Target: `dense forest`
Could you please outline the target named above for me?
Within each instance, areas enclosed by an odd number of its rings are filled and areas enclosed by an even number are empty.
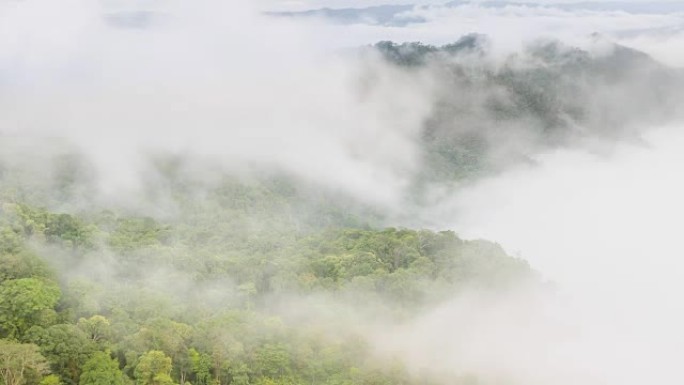
[[[426,76],[437,83],[432,93],[431,110],[420,131],[425,166],[417,179],[418,190],[427,182],[436,184],[480,176],[499,171],[517,163],[533,162],[535,154],[550,149],[583,145],[596,141],[637,140],[644,127],[665,122],[681,116],[679,104],[684,75],[681,69],[667,67],[642,52],[604,40],[599,34],[592,37],[593,48],[583,49],[554,40],[541,40],[526,46],[520,51],[500,58],[492,58],[492,43],[486,35],[470,34],[442,47],[414,42],[400,44],[388,41],[378,43],[368,48],[368,54],[379,54],[391,66],[402,69],[407,79],[415,79]]]
[[[681,73],[665,68],[639,52],[615,45],[610,55],[599,56],[554,42],[537,45],[496,65],[486,59],[487,38],[473,34],[447,46],[384,42],[362,51],[399,71],[401,79],[429,75],[439,79],[430,115],[424,122],[419,139],[421,168],[415,172],[404,196],[407,208],[398,222],[385,209],[284,172],[247,171],[241,173],[213,172],[211,178],[195,177],[182,156],[152,156],[135,204],[97,199],[98,176],[86,157],[69,147],[34,153],[10,152],[12,137],[2,137],[0,163],[0,384],[5,385],[141,385],[432,384],[446,381],[409,371],[401,358],[377,354],[368,339],[377,326],[407,322],[423,311],[468,290],[503,292],[516,285],[543,285],[538,276],[523,260],[507,255],[499,245],[485,240],[464,240],[451,231],[402,228],[414,208],[426,203],[435,185],[450,186],[533,159],[535,152],[591,139],[625,137],[634,133],[632,123],[660,119],[675,113],[671,100],[681,84]],[[469,373],[457,373],[448,383],[477,384]],[[373,88],[372,67],[364,85]]]
[[[386,384],[430,382],[428,378],[411,378],[400,362],[374,356],[363,329],[350,326],[378,317],[399,323],[464,289],[501,290],[517,282],[536,280],[526,263],[506,255],[496,243],[461,240],[454,232],[382,228],[380,215],[344,204],[344,200],[307,190],[287,178],[271,176],[246,180],[227,175],[211,186],[194,186],[174,176],[166,164],[164,187],[172,198],[173,214],[142,217],[123,208],[105,208],[85,203],[79,208],[72,202],[84,189],[83,166],[74,166],[70,172],[56,173],[44,191],[11,183],[13,172],[6,167],[3,177],[0,222],[0,366],[4,385],[204,384]],[[40,206],[40,201],[55,206],[72,200],[70,213]],[[148,192],[153,200],[159,187],[150,186]]]

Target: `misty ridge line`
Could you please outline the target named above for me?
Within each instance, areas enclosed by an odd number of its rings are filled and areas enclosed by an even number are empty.
[[[378,63],[372,54],[358,62],[338,57],[346,68],[325,65],[323,70],[311,70],[315,77],[304,72],[310,57],[284,64],[282,73],[274,73],[262,79],[237,79],[227,73],[257,67],[266,49],[260,42],[236,43],[237,48],[253,45],[255,53],[233,61],[209,49],[219,44],[212,34],[225,28],[214,17],[201,29],[189,28],[201,12],[196,11],[170,25],[153,26],[135,35],[143,37],[138,45],[129,47],[142,55],[139,62],[119,53],[118,42],[128,40],[128,34],[104,22],[84,25],[103,36],[112,47],[84,48],[81,63],[83,76],[91,72],[120,80],[118,85],[103,84],[81,77],[84,88],[55,92],[69,100],[72,111],[41,107],[50,121],[59,136],[66,135],[93,154],[103,175],[111,175],[112,185],[135,185],[136,176],[126,171],[140,168],[140,164],[116,165],[106,159],[119,154],[130,162],[141,162],[140,149],[192,153],[219,158],[222,165],[259,162],[267,168],[284,166],[285,172],[326,183],[377,204],[399,205],[408,193],[423,190],[424,182],[440,184],[488,169],[497,169],[512,158],[524,161],[534,157],[534,148],[595,136],[621,136],[643,119],[666,120],[676,108],[676,93],[679,75],[623,47],[614,48],[600,38],[590,39],[590,50],[598,51],[597,58],[557,43],[542,43],[506,58],[491,58],[486,39],[469,36],[445,49],[446,59],[433,59],[434,53],[411,52],[411,46],[395,48],[385,45]],[[203,69],[211,83],[196,77],[190,86],[183,80],[198,74],[185,70],[194,63],[181,58],[170,48],[180,32],[211,43],[201,48],[182,46],[197,56],[196,63],[204,67],[211,61],[228,64],[224,69],[213,66]],[[24,90],[12,97],[8,128],[19,122],[25,126],[49,126],[29,119],[31,113],[21,106]],[[50,92],[24,96],[26,105],[51,106]],[[417,60],[424,71],[389,70],[402,59],[407,64]],[[100,50],[114,65],[105,68],[88,56]],[[214,139],[233,125],[229,140],[220,148]],[[256,18],[255,32],[278,23],[269,19]],[[297,38],[302,32],[285,23],[275,27]],[[340,110],[332,111],[316,103],[333,97]],[[323,79],[340,79],[338,84],[323,87],[307,86]],[[159,60],[165,63],[178,62],[177,68],[154,72]],[[478,96],[469,100],[458,100],[460,87]],[[332,166],[344,177],[344,184],[328,175]],[[262,120],[256,111],[267,107],[273,116]],[[462,49],[479,51],[485,59],[478,61]],[[356,111],[351,122],[338,119],[348,111]],[[143,129],[139,127],[164,127],[163,134]],[[103,133],[109,138],[106,146],[96,144]],[[640,100],[638,92],[644,88],[653,93]],[[301,50],[293,44],[279,53]],[[367,135],[375,139],[372,146],[363,140]],[[316,140],[317,146],[307,146],[304,140]],[[330,163],[310,162],[311,158],[325,159]],[[55,78],[53,71],[45,68],[46,76]],[[407,92],[394,92],[393,87],[403,87]],[[240,6],[237,15],[250,14]],[[440,88],[439,83],[456,88],[452,90]],[[295,98],[287,94],[305,89]],[[445,73],[463,71],[463,76]],[[573,76],[585,78],[579,82],[573,81]],[[592,100],[583,106],[577,100]],[[112,189],[105,180],[102,189]],[[87,21],[90,14],[77,15]],[[281,102],[290,99],[300,100],[295,103]],[[442,65],[451,59],[459,63]],[[527,81],[537,75],[536,84]],[[418,51],[433,48],[416,46]],[[279,134],[288,126],[288,134]]]
[[[337,23],[348,24],[363,24],[393,26],[403,26],[430,22],[430,18],[420,13],[426,11],[456,11],[460,8],[477,8],[498,10],[503,9],[526,9],[544,11],[571,12],[610,12],[643,15],[656,15],[672,13],[681,13],[684,9],[684,3],[675,1],[669,2],[586,2],[557,2],[553,3],[535,2],[479,1],[450,1],[441,3],[425,4],[388,4],[365,7],[330,7],[289,11],[274,11],[264,12],[268,16],[307,18],[323,18]]]
[[[601,146],[617,139],[637,140],[641,126],[660,124],[677,117],[681,72],[659,64],[642,53],[607,42],[598,36],[593,37],[593,53],[552,41],[531,44],[522,54],[514,54],[503,60],[489,57],[488,39],[481,35],[467,35],[454,43],[441,47],[412,43],[398,44],[384,42],[360,51],[361,72],[353,90],[354,103],[383,106],[367,112],[369,121],[362,121],[358,131],[347,131],[334,126],[330,132],[299,129],[292,133],[292,142],[276,143],[268,131],[257,132],[258,138],[252,138],[240,129],[223,152],[209,139],[219,132],[212,122],[201,135],[191,135],[181,127],[192,118],[184,110],[164,112],[165,117],[155,117],[144,111],[140,116],[123,117],[116,111],[100,111],[123,121],[109,121],[106,125],[125,125],[133,131],[118,131],[98,153],[115,151],[126,154],[129,162],[147,162],[137,147],[162,146],[152,151],[162,154],[167,151],[192,158],[210,157],[241,175],[240,164],[251,164],[263,169],[275,168],[299,178],[318,180],[375,204],[389,203],[390,207],[424,201],[446,186],[500,171],[516,162],[531,163],[540,151],[563,146]],[[339,158],[321,156],[329,163],[324,167],[313,167],[307,159],[291,154],[306,136]],[[137,176],[127,171],[142,166],[130,164],[119,170],[102,156],[95,155],[95,164],[114,178],[113,183],[135,185]],[[140,134],[134,127],[143,122],[168,126],[181,123],[177,130],[164,132],[163,145],[156,134],[123,139],[124,135]],[[157,100],[132,96],[136,104],[149,104],[150,112],[162,101],[174,104],[182,102],[173,94],[159,93]],[[324,175],[330,166],[347,168],[350,179],[340,184]],[[408,96],[387,96],[387,89],[400,86],[414,89]],[[386,110],[404,105],[412,111],[405,115],[388,116]],[[78,124],[69,142],[88,141],[87,133],[79,131]],[[363,142],[364,135],[376,136],[382,144],[372,147]],[[94,142],[81,145],[83,153],[93,152]],[[215,107],[196,106],[203,112],[215,113]],[[188,165],[203,173],[212,167]],[[396,127],[388,130],[384,127],[385,119]],[[419,100],[419,110],[407,106]],[[240,118],[229,112],[223,119]],[[247,126],[264,123],[247,120]],[[58,111],[54,121],[62,120]],[[375,189],[377,196],[366,194]],[[87,110],[78,114],[87,118]]]

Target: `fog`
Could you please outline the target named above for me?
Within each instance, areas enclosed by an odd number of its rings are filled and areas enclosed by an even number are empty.
[[[680,198],[683,186],[677,175],[681,172],[681,126],[655,128],[645,139],[645,144],[621,144],[608,156],[579,151],[558,151],[542,156],[537,166],[525,167],[479,183],[456,194],[445,221],[466,237],[496,239],[512,254],[522,256],[556,285],[557,295],[542,298],[525,292],[495,299],[459,298],[423,317],[410,326],[386,337],[391,346],[407,354],[417,370],[436,367],[445,372],[459,368],[473,372],[493,383],[499,383],[501,376],[516,383],[563,384],[587,383],[596,384],[620,383],[633,384],[646,382],[677,383],[682,381],[676,358],[684,348],[680,326],[684,312],[678,297],[682,289],[682,246],[677,234],[684,207]]]
[[[678,296],[684,291],[684,249],[679,232],[684,216],[682,169],[684,134],[678,115],[626,120],[630,134],[573,141],[556,146],[539,146],[534,123],[516,122],[520,135],[513,139],[502,134],[486,156],[495,156],[499,147],[523,148],[528,159],[463,182],[427,187],[419,205],[407,198],[413,182],[426,169],[421,140],[422,126],[435,110],[434,102],[445,88],[432,66],[409,73],[382,60],[379,54],[361,54],[356,49],[381,40],[414,41],[445,45],[472,31],[489,35],[492,52],[477,66],[498,68],[535,41],[555,39],[598,56],[610,54],[609,41],[640,49],[672,68],[684,64],[682,30],[682,14],[639,14],[616,11],[581,11],[513,6],[495,9],[471,5],[455,9],[428,7],[412,11],[426,21],[402,27],[364,24],[339,26],[326,20],[270,17],[260,12],[276,3],[239,1],[100,2],[27,0],[0,2],[0,159],[6,167],[22,168],[24,184],[38,184],[52,172],[48,165],[51,153],[77,151],[91,168],[97,187],[84,193],[105,208],[121,204],[145,212],[166,212],[170,207],[155,211],[154,202],[136,200],[150,176],[149,160],[163,153],[185,158],[188,175],[207,182],[221,173],[247,175],[258,170],[277,170],[312,185],[379,208],[387,225],[453,230],[465,238],[495,240],[510,254],[528,261],[548,285],[522,287],[503,293],[466,291],[407,320],[391,320],[372,300],[355,308],[325,296],[288,299],[274,310],[294,319],[311,318],[325,324],[336,317],[349,324],[330,334],[351,330],[365,335],[380,359],[400,358],[414,374],[446,383],[455,377],[473,376],[483,384],[681,384],[684,379],[678,360],[684,349],[684,305]],[[200,288],[162,268],[149,277],[150,288],[166,288],[191,302],[194,290],[209,294],[218,307],[230,303],[237,289],[233,282],[213,282]],[[610,112],[626,117],[639,105],[654,102],[631,85],[590,89]],[[75,277],[88,276],[107,281],[112,257],[106,254],[101,265],[58,266]],[[480,111],[466,117],[496,125],[496,119]],[[481,105],[475,94],[457,94],[475,110]],[[314,2],[291,2],[287,7],[301,9]],[[676,110],[682,100],[677,93],[671,101]],[[590,36],[597,31],[605,40]],[[491,90],[482,90],[483,101]]]
[[[227,168],[238,168],[248,160],[332,184],[376,202],[392,202],[402,182],[400,174],[410,170],[413,164],[411,134],[424,110],[419,86],[403,84],[414,92],[394,92],[381,85],[360,104],[353,86],[354,68],[345,67],[344,58],[321,57],[323,41],[309,34],[307,28],[277,20],[265,19],[241,4],[221,5],[216,2],[167,3],[152,10],[149,27],[141,29],[111,22],[113,14],[125,20],[136,17],[137,8],[111,11],[110,7],[75,1],[58,5],[40,1],[3,3],[1,43],[5,67],[2,78],[6,86],[2,94],[3,132],[65,137],[94,159],[104,192],[136,187],[136,170],[141,168],[141,152],[168,151],[218,159]],[[388,150],[368,151],[369,142],[359,140],[359,133],[378,138],[373,143],[384,143]],[[406,111],[402,114],[388,113],[395,110]]]

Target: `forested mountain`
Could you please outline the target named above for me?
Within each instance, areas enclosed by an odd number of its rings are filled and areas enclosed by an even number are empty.
[[[472,34],[442,47],[413,43],[382,42],[358,51],[369,61],[379,58],[403,80],[427,79],[432,97],[429,114],[419,128],[418,145],[421,161],[404,194],[406,208],[401,215],[320,183],[286,173],[257,167],[234,172],[187,167],[189,160],[177,154],[149,155],[135,202],[110,201],[98,195],[99,176],[87,157],[58,140],[24,151],[11,135],[2,136],[0,163],[0,380],[3,385],[144,385],[407,384],[478,383],[469,373],[437,378],[408,371],[401,360],[378,354],[369,344],[369,336],[384,325],[402,323],[462,292],[504,292],[518,286],[546,287],[525,261],[507,255],[499,245],[486,240],[463,240],[455,232],[404,228],[393,222],[398,216],[404,224],[416,206],[439,204],[430,193],[435,186],[449,188],[533,159],[538,153],[552,148],[579,146],[591,142],[639,138],[639,127],[675,116],[682,74],[655,62],[645,54],[612,44],[598,54],[554,42],[538,43],[505,58],[491,58],[486,37]],[[369,65],[359,88],[368,90],[376,86],[378,67]]]
[[[541,41],[528,45],[523,51],[500,58],[492,58],[491,42],[486,36],[475,34],[465,36],[453,43],[439,47],[416,42],[406,43],[381,42],[370,48],[369,52],[379,52],[385,60],[402,69],[409,78],[427,77],[435,82],[431,111],[421,131],[424,166],[420,175],[420,183],[429,182],[444,183],[498,171],[520,162],[531,162],[538,152],[561,147],[585,146],[593,142],[613,143],[617,140],[638,140],[643,128],[663,123],[680,116],[679,100],[684,79],[684,72],[662,65],[644,53],[606,41],[600,36],[594,36],[590,51],[566,45],[558,41]]]
[[[318,203],[297,193],[297,187],[282,181],[268,180],[245,182],[228,177],[198,198],[184,186],[171,187],[177,212],[162,219],[134,216],[114,210],[88,208],[71,214],[50,211],[18,201],[16,191],[4,184],[0,218],[0,364],[6,385],[39,384],[252,384],[370,384],[425,383],[426,379],[413,379],[400,365],[374,358],[365,341],[364,327],[349,326],[367,320],[360,312],[368,312],[400,322],[464,289],[501,290],[517,282],[536,280],[525,262],[507,256],[497,245],[484,241],[464,241],[453,233],[372,227],[364,218],[350,218],[353,212],[336,212],[333,204]],[[305,208],[309,212],[302,216],[297,213]],[[340,313],[331,319],[326,312]],[[346,315],[344,309],[357,309]]]

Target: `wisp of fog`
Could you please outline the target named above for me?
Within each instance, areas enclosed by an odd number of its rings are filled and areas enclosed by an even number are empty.
[[[684,266],[681,261],[682,247],[677,233],[684,208],[680,199],[683,186],[680,179],[682,133],[679,125],[652,129],[641,144],[621,144],[608,155],[579,151],[557,151],[541,156],[537,165],[523,167],[478,183],[455,194],[448,211],[442,206],[430,215],[445,213],[443,225],[455,229],[466,237],[496,239],[510,252],[526,259],[554,284],[557,295],[542,298],[518,293],[490,302],[459,298],[427,315],[410,328],[397,331],[402,337],[388,336],[419,368],[435,366],[444,372],[463,365],[495,382],[512,376],[522,383],[559,384],[592,383],[600,384],[657,382],[674,383],[681,381],[677,360],[684,347],[680,326],[684,310],[678,298]]]

